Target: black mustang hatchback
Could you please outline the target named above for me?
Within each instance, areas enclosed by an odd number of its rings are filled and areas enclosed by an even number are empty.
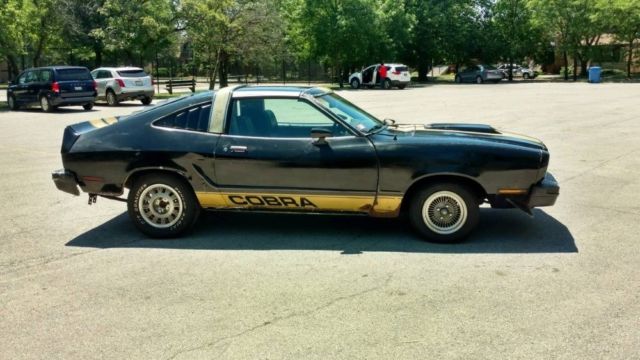
[[[416,231],[426,239],[439,242],[456,242],[467,236],[479,221],[479,204],[487,201],[494,208],[518,208],[530,213],[533,207],[554,205],[560,189],[547,170],[550,155],[544,144],[533,138],[500,132],[488,125],[462,124],[399,125],[390,120],[381,121],[327,89],[299,87],[256,87],[240,86],[178,98],[124,117],[100,119],[69,126],[65,129],[61,150],[64,169],[52,173],[57,189],[76,195],[88,192],[90,204],[98,196],[126,201],[129,215],[138,229],[152,237],[177,237],[192,227],[201,210],[269,211],[319,213],[348,213],[382,217],[396,217],[405,212]]]

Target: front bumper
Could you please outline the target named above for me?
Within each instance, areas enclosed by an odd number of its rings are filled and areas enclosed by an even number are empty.
[[[74,174],[64,169],[53,171],[52,175],[52,179],[58,190],[74,195],[79,196],[80,192],[78,188],[78,184],[76,178]]]
[[[547,173],[543,179],[532,187],[527,200],[526,205],[529,208],[549,206],[554,205],[559,195],[559,185],[551,173]]]

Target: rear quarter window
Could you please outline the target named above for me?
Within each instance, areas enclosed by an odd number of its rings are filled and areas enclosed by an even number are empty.
[[[406,66],[397,66],[395,67],[396,71],[400,72],[404,72],[408,71],[408,67]]]
[[[75,68],[73,69],[58,69],[56,72],[56,77],[57,81],[63,81],[86,80],[93,80],[93,79],[88,69]]]
[[[142,70],[119,70],[121,71],[117,71],[118,75],[125,78],[132,78],[145,77],[149,75]]]
[[[211,113],[211,108],[212,102],[201,104],[190,107],[171,114],[160,119],[154,122],[154,126],[176,129],[204,132],[208,132]]]

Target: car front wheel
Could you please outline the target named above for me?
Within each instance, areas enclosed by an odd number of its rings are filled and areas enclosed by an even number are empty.
[[[461,84],[459,83],[463,82],[461,81],[461,77],[459,76],[455,76],[455,83]]]
[[[351,80],[350,85],[352,89],[358,89],[360,86],[360,81],[356,78],[355,78]]]
[[[476,81],[477,84],[482,84],[483,82],[483,78],[481,76],[477,76]]]
[[[443,243],[454,243],[463,240],[473,229],[477,225],[479,218],[479,202],[473,192],[466,187],[455,183],[442,183],[428,186],[417,192],[411,201],[409,209],[409,217],[414,229],[428,241]]]
[[[164,174],[149,174],[141,177],[135,181],[130,191],[128,199],[128,213],[137,228],[146,235],[155,238],[171,238],[180,236],[191,228],[195,223],[199,215],[200,207],[190,186],[183,180],[175,176]]]

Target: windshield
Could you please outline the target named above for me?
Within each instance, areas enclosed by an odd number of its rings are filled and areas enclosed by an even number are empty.
[[[382,127],[384,123],[374,117],[343,98],[334,93],[330,93],[317,97],[316,96],[316,101],[330,111],[343,120],[349,125],[362,132],[367,133]]]

